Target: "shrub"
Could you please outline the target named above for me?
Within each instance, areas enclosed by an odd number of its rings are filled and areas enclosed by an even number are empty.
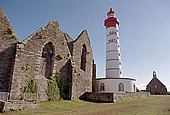
[[[44,39],[47,38],[43,35],[39,35],[39,39]]]
[[[65,85],[62,80],[61,77],[61,73],[58,71],[56,71],[55,76],[57,80],[59,90],[60,94],[59,92],[61,98],[66,99],[67,99],[67,97],[69,89],[68,85]]]
[[[61,79],[60,79],[59,83],[60,97],[64,99],[67,99],[67,97],[69,89],[68,85],[65,85]]]
[[[47,82],[47,88],[46,93],[48,97],[48,100],[51,101],[55,101],[60,99],[58,86],[56,81],[53,76],[50,76],[50,78]]]
[[[11,37],[15,39],[13,40],[17,40],[19,39],[15,36],[17,35],[14,35]]]
[[[9,34],[15,35],[14,34],[14,30],[10,28],[7,30],[8,35]]]
[[[61,76],[61,73],[58,71],[55,72],[55,77],[58,78],[62,77]]]
[[[21,71],[22,70],[26,71],[30,69],[29,65],[27,63],[26,65],[21,67]]]
[[[30,79],[27,83],[22,89],[22,92],[25,93],[37,93],[38,91],[38,87],[36,82],[34,81],[36,80]]]
[[[62,54],[58,54],[56,57],[57,60],[61,60],[65,58],[64,57]]]

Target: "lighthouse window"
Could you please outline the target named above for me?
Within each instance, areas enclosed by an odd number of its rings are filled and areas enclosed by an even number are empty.
[[[86,67],[86,56],[87,52],[86,45],[84,44],[82,45],[82,49],[81,62],[81,67],[80,68],[85,71]]]
[[[119,65],[121,65],[121,62],[119,62]]]
[[[120,73],[121,74],[122,74],[121,70]]]
[[[105,91],[105,87],[104,83],[101,83],[100,86],[100,91]]]
[[[124,91],[124,87],[123,83],[119,83],[118,87],[118,91]]]

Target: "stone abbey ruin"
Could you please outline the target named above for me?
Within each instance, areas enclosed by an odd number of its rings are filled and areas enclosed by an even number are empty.
[[[66,33],[62,32],[57,22],[53,21],[49,22],[47,26],[43,27],[36,31],[31,35],[27,38],[21,42],[17,38],[13,29],[10,23],[1,7],[0,8],[0,43],[1,41],[0,50],[0,90],[1,100],[19,100],[23,99],[23,92],[32,92],[38,94],[36,98],[41,101],[48,100],[47,89],[48,91],[48,80],[53,79],[53,78],[58,81],[61,87],[59,88],[60,92],[60,97],[67,99],[77,99],[86,92],[92,92],[92,78],[95,77],[95,65],[93,59],[93,54],[88,35],[87,31],[85,30],[80,34],[76,40],[74,40]],[[32,82],[34,89],[28,91],[29,86]]]

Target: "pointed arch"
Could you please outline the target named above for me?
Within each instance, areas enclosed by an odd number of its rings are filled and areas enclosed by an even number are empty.
[[[45,44],[42,50],[42,56],[41,57],[43,58],[42,73],[46,78],[50,78],[48,77],[51,76],[53,72],[54,60],[54,54],[55,50],[54,52],[54,46],[52,42],[49,42]]]
[[[102,83],[100,85],[100,91],[105,91],[105,85],[106,84]]]
[[[84,71],[86,71],[86,59],[87,49],[85,44],[83,44],[82,47],[81,61],[81,64],[80,68]]]
[[[119,83],[118,87],[118,91],[121,91],[119,92],[124,91],[124,87],[123,83]]]

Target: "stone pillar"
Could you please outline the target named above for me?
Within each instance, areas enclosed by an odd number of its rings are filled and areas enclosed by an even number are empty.
[[[96,64],[94,64],[94,59],[93,61],[93,65],[92,78],[92,92],[95,92],[96,80]]]

